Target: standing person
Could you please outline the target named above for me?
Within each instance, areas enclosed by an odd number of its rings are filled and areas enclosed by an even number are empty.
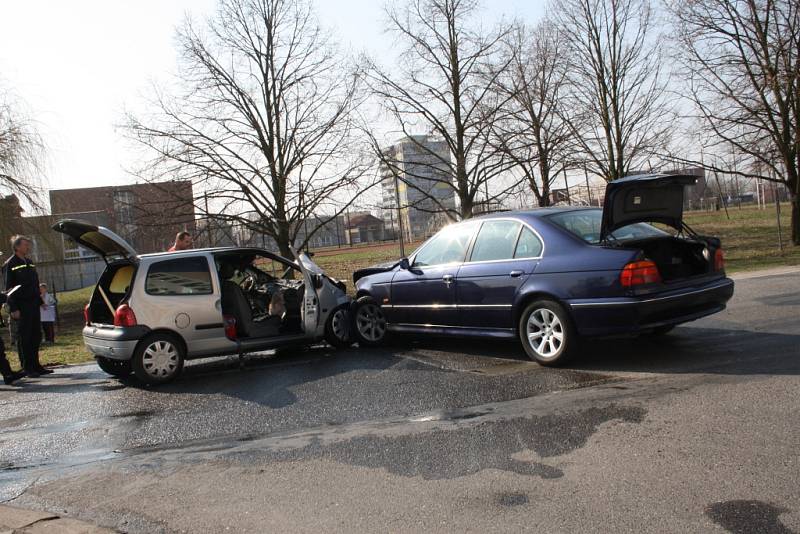
[[[54,344],[54,327],[56,319],[56,308],[57,300],[48,292],[47,284],[42,283],[39,285],[40,291],[40,296],[42,300],[42,304],[40,307],[40,317],[45,340],[47,343]]]
[[[168,249],[168,252],[175,252],[185,250],[192,248],[193,241],[192,237],[190,233],[186,231],[182,231],[177,233],[174,244]]]
[[[26,375],[34,377],[54,372],[46,369],[39,363],[39,349],[42,335],[40,309],[42,303],[39,288],[39,281],[35,266],[27,256],[30,252],[32,243],[31,239],[25,236],[17,235],[10,240],[14,254],[3,265],[6,291],[20,285],[19,289],[9,296],[8,303],[12,319],[17,320],[17,344],[19,353]]]
[[[4,341],[0,335],[0,375],[2,375],[4,383],[10,385],[17,380],[25,376],[25,372],[13,372],[6,356]],[[0,292],[0,305],[4,304],[7,299],[5,292]]]

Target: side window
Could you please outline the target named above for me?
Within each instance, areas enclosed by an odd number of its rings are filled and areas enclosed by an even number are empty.
[[[530,229],[524,227],[518,241],[514,255],[514,258],[528,258],[537,257],[541,255],[543,248],[542,242],[540,240]]]
[[[483,223],[475,243],[471,257],[472,262],[510,259],[513,257],[514,249],[521,224],[514,221],[488,221]]]
[[[431,266],[464,261],[468,245],[476,227],[475,223],[453,225],[445,228],[436,235],[415,255],[414,266]]]
[[[146,293],[153,295],[165,296],[180,295],[193,295],[212,294],[211,278],[207,260],[203,257],[196,256],[158,262],[151,265],[146,278],[145,287]]]

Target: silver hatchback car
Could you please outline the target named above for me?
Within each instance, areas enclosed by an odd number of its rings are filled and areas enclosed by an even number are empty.
[[[104,371],[115,376],[134,374],[145,383],[165,383],[178,376],[186,359],[261,351],[287,346],[305,345],[323,340],[339,348],[350,345],[350,300],[342,282],[330,278],[304,254],[296,254],[295,262],[259,248],[213,248],[140,255],[123,239],[107,228],[78,220],[61,220],[53,228],[101,256],[107,264],[85,309],[84,343]]]

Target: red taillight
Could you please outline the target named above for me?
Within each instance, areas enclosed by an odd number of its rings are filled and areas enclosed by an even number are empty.
[[[225,335],[228,339],[232,340],[236,340],[237,336],[236,321],[235,317],[228,315],[223,316],[224,325],[224,329]]]
[[[125,327],[136,326],[137,322],[136,317],[132,309],[126,304],[121,304],[117,309],[114,316],[114,326],[120,326]]]
[[[720,271],[724,270],[724,258],[723,249],[719,248],[715,250],[714,263],[714,271]]]
[[[83,313],[85,324],[85,325],[89,325],[90,323],[90,304],[86,304],[84,308]]]
[[[655,262],[649,261],[638,261],[627,264],[623,269],[620,276],[620,282],[623,287],[630,287],[644,284],[657,283],[661,282],[661,277]]]

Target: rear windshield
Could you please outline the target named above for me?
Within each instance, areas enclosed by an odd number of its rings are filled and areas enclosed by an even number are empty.
[[[578,210],[558,213],[546,217],[549,221],[561,227],[590,244],[598,244],[600,239],[600,231],[602,223],[602,210]],[[619,228],[610,234],[609,241],[624,241],[671,235],[647,223],[635,223]]]

